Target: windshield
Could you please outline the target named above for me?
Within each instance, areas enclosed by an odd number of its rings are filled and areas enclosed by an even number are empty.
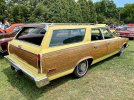
[[[4,30],[5,29],[5,25],[4,24],[0,24],[0,28]]]
[[[134,31],[134,27],[124,27],[120,29],[122,30],[121,31],[129,30],[130,31]]]
[[[38,45],[41,45],[43,38],[46,32],[46,30],[42,28],[37,28],[33,27],[35,28],[29,27],[27,28],[23,28],[18,34],[16,38],[16,39],[27,42]]]

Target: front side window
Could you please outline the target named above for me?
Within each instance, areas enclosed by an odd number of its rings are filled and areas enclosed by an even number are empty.
[[[100,30],[101,29],[95,28],[91,30],[91,41],[103,40],[103,36]]]
[[[18,40],[24,41],[27,42],[38,45],[41,45],[43,38],[46,32],[45,29],[41,28],[32,27],[34,28],[30,27],[25,27],[27,28],[23,28],[18,34],[16,38]]]
[[[54,30],[52,36],[50,44],[50,47],[54,46],[58,46],[68,44],[75,43],[83,41],[85,35],[86,29],[65,29],[61,30]]]
[[[101,31],[103,34],[105,39],[109,39],[114,37],[112,33],[107,29],[106,28],[102,28]]]

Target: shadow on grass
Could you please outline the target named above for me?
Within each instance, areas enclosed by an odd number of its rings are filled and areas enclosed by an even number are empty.
[[[15,88],[22,93],[25,98],[29,100],[30,99],[35,100],[39,98],[45,93],[46,93],[55,88],[63,84],[68,81],[70,81],[75,79],[77,78],[75,78],[70,75],[69,75],[62,77],[50,82],[50,84],[48,84],[48,85],[41,88],[37,88],[34,82],[24,75],[22,76],[16,77],[15,72],[11,72],[13,71],[9,68],[11,67],[9,67],[3,70],[4,74],[8,77],[8,82],[11,83],[12,87]],[[96,64],[92,65],[90,69],[91,69],[98,66],[99,65],[114,58],[116,56],[113,56]]]
[[[50,82],[51,83],[41,88],[37,88],[34,82],[35,81],[30,80],[27,76],[23,75],[24,76],[20,76],[16,77],[18,76],[14,74],[16,74],[15,72],[11,72],[13,71],[9,68],[7,68],[3,70],[4,74],[8,77],[8,82],[13,86],[11,87],[15,88],[21,92],[25,98],[29,100],[29,99],[31,100],[35,100],[39,98],[45,93],[46,93],[55,88],[61,85],[62,84],[63,84],[68,81],[72,80],[76,79],[70,76],[72,75],[68,75],[55,80]]]
[[[102,64],[106,62],[111,60],[112,59],[116,57],[120,57],[117,55],[117,54],[110,57],[99,62],[90,66],[89,70]]]

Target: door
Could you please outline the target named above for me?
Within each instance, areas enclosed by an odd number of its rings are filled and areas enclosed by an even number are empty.
[[[101,28],[101,32],[102,32],[105,40],[107,44],[108,50],[107,54],[109,54],[119,51],[120,47],[119,49],[119,38],[118,37],[114,37],[110,31],[104,28]]]
[[[90,45],[92,50],[91,51],[91,55],[93,56],[94,60],[98,59],[106,55],[107,54],[107,50],[108,50],[106,41],[105,41],[100,29],[96,28],[95,28],[91,30],[91,44]]]

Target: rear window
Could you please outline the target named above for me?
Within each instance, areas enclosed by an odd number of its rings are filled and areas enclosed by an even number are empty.
[[[54,30],[52,36],[51,41],[49,46],[51,47],[54,46],[58,46],[68,44],[75,43],[83,41],[85,35],[86,29],[65,29],[63,30]]]
[[[18,34],[16,39],[27,42],[38,45],[41,45],[43,38],[46,32],[46,30],[42,28],[34,28],[36,27],[32,28],[33,27],[29,28],[24,28],[18,33],[20,34]]]

